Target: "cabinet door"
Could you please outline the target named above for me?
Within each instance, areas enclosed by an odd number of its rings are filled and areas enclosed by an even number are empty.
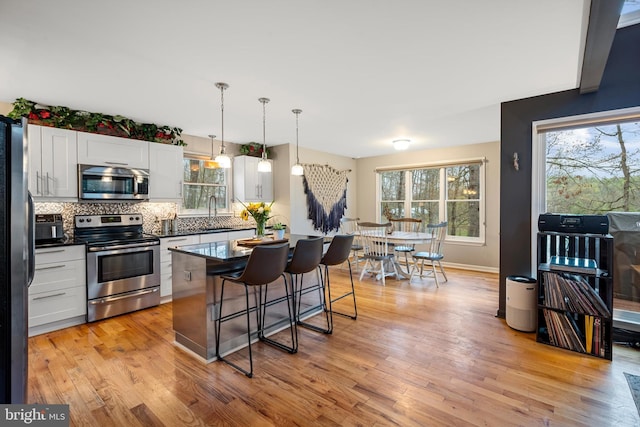
[[[78,132],[78,164],[99,165],[118,167],[118,166],[132,168],[149,169],[149,142],[97,134],[93,134],[82,132]]]
[[[149,146],[149,171],[150,175],[149,184],[149,197],[150,201],[170,201],[179,202],[182,197],[183,173],[182,163],[183,161],[183,147],[157,143],[151,143]]]
[[[86,314],[87,303],[86,296],[86,271],[85,250],[84,246],[73,246],[71,247],[49,248],[37,249],[35,255],[35,272],[33,281],[29,289],[29,328],[39,326]]]
[[[259,200],[269,203],[273,201],[273,172],[256,172],[258,176],[258,180],[259,184],[258,188],[259,190]],[[273,169],[273,164],[271,160],[268,161],[272,164],[272,171]],[[257,171],[257,165],[256,168]]]
[[[28,125],[27,131],[28,141],[28,186],[29,190],[34,197],[45,197],[44,184],[42,177],[42,141],[41,126],[32,125]]]
[[[238,156],[234,158],[234,194],[235,198],[243,202],[253,202],[264,201],[270,203],[273,199],[273,178],[272,173],[258,172],[257,167],[260,158],[248,156]]]
[[[161,273],[161,298],[163,298],[163,302],[169,300],[172,295],[172,260],[171,251],[168,250],[169,247],[181,246],[200,243],[198,235],[191,235],[187,236],[179,236],[167,238],[160,238],[161,245],[160,249],[161,253],[161,267],[160,265]]]
[[[77,132],[70,130],[29,125],[28,129],[29,149],[29,189],[35,197],[42,197],[59,199],[78,198],[77,161]]]

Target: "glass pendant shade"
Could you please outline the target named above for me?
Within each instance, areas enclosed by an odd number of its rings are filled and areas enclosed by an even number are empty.
[[[304,171],[303,166],[297,163],[293,165],[291,169],[291,174],[295,176],[300,176],[304,175]]]
[[[220,168],[230,168],[231,166],[231,159],[223,152],[220,153],[220,154],[215,157],[214,162],[218,164]]]
[[[270,172],[272,171],[271,164],[267,159],[266,155],[263,151],[262,159],[258,162],[257,168],[259,172]]]
[[[214,142],[215,135],[208,135],[211,139],[211,156],[209,160],[205,160],[204,163],[204,168],[207,169],[215,169],[219,168],[219,164],[215,161],[213,157],[214,145],[213,140]]]

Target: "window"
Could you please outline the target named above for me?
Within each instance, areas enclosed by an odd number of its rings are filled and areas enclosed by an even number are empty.
[[[640,194],[638,190],[640,183],[640,108],[627,109],[534,122],[534,153],[533,164],[532,213],[537,227],[537,216],[543,212],[579,214],[603,214],[610,211],[640,212]]]
[[[378,170],[379,219],[387,216],[420,218],[426,224],[434,224],[443,221],[448,221],[447,239],[471,242],[484,242],[484,163],[480,160],[456,164],[448,164],[428,165],[403,169],[386,169],[382,168]]]
[[[558,213],[585,214],[604,214],[610,211],[640,212],[640,174],[640,122],[622,123],[597,125],[567,130],[554,130],[544,133],[546,149],[546,211]]]
[[[184,194],[181,212],[188,214],[204,214],[209,212],[209,204],[211,197],[215,197],[215,204],[218,212],[224,211],[228,211],[229,202],[228,197],[228,171],[231,169],[213,168],[205,168],[206,161],[194,158],[184,157],[183,162],[184,186]],[[211,209],[214,210],[214,204],[212,199]]]

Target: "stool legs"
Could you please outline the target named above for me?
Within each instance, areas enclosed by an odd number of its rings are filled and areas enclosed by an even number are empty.
[[[330,293],[330,291],[328,300],[325,296],[325,281],[323,277],[321,267],[318,267],[319,277],[319,284],[304,288],[301,277],[300,286],[298,287],[297,308],[297,313],[296,317],[298,326],[299,325],[309,329],[327,334],[331,334],[333,330]],[[305,314],[301,311],[302,309],[301,303],[303,295],[310,292],[314,291],[318,290],[322,308],[325,318],[327,326],[323,328],[313,324],[300,320],[301,316]]]
[[[292,354],[296,352],[298,347],[297,330],[295,323],[295,306],[289,293],[289,287],[287,283],[286,277],[282,275],[284,283],[286,297],[267,302],[267,285],[259,285],[257,291],[258,294],[255,301],[255,307],[251,308],[249,301],[249,285],[243,283],[235,282],[244,286],[245,290],[245,310],[243,311],[223,315],[223,307],[226,279],[222,281],[220,298],[219,317],[216,323],[216,357],[223,362],[233,367],[243,373],[250,378],[253,376],[253,364],[251,340],[251,332],[250,312],[255,310],[256,314],[257,332],[257,336],[259,340]],[[247,339],[249,359],[249,368],[248,370],[235,363],[228,360],[220,355],[220,345],[221,327],[222,323],[238,317],[244,314],[246,317]],[[291,331],[291,335],[292,345],[290,346],[265,336],[264,332],[267,306],[268,307],[282,301],[284,298],[287,302],[289,327]],[[264,293],[262,288],[264,286]]]
[[[347,317],[352,318],[350,319],[357,320],[357,309],[356,302],[355,291],[350,261],[347,258],[347,262],[349,269],[349,273],[351,285],[351,291],[333,299],[332,300],[330,296],[330,302],[333,303],[342,299],[350,295],[352,296],[353,300],[353,306],[354,308],[353,315],[335,311],[331,308],[333,313]],[[327,282],[327,286],[330,294],[330,288],[328,268],[329,267],[325,266],[326,272]]]

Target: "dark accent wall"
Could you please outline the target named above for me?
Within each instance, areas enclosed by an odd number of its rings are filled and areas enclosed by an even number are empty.
[[[500,272],[498,317],[504,317],[506,308],[505,283],[507,276],[512,275],[536,276],[531,270],[531,218],[532,122],[542,120],[640,106],[640,24],[617,30],[600,86],[599,91],[580,95],[578,89],[565,91],[502,103],[501,112],[500,243]],[[520,160],[520,169],[516,172],[513,167],[513,152],[518,152]]]

